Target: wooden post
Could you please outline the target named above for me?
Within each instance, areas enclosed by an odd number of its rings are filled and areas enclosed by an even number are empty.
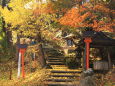
[[[84,42],[86,43],[86,69],[89,69],[89,58],[90,48],[90,44],[92,41],[90,37],[86,37],[88,38],[85,38]]]
[[[111,59],[110,54],[109,48],[108,50],[108,63],[109,69],[112,69]]]

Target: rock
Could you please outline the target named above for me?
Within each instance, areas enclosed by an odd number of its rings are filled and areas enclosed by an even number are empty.
[[[93,74],[94,74],[92,69],[89,69],[85,71],[81,74],[81,78],[79,86],[96,86],[95,80]]]

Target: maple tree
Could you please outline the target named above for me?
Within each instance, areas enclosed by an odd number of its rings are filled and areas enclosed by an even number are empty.
[[[73,8],[66,13],[63,17],[59,19],[59,22],[63,25],[68,25],[72,27],[80,28],[91,27],[95,30],[98,31],[107,31],[112,32],[114,31],[113,27],[114,25],[113,21],[115,21],[111,19],[109,15],[110,12],[113,13],[111,10],[102,4],[98,4],[94,6],[93,5],[89,3],[86,3],[82,5],[81,4],[80,8],[76,7]]]

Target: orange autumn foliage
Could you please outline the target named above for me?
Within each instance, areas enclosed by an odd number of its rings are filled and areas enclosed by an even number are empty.
[[[113,12],[113,11],[111,12],[111,10],[103,5],[99,4],[98,4],[94,6],[90,5],[92,4],[86,3],[84,4],[78,8],[76,7],[75,7],[68,11],[64,16],[59,19],[60,24],[64,25],[68,25],[69,26],[78,28],[85,27],[92,27],[94,30],[99,31],[106,31],[111,32],[115,31],[113,30],[113,26],[115,26],[114,22],[113,24],[112,22],[113,22],[109,15],[110,11],[112,14]],[[101,15],[102,14],[104,15]]]
[[[84,20],[85,19],[90,16],[91,16],[91,13],[89,12],[87,12],[81,16],[79,12],[78,8],[72,8],[71,10],[67,12],[68,13],[63,16],[65,17],[63,17],[58,21],[62,24],[65,25],[69,25],[73,27],[80,27],[80,26],[85,24],[82,23]]]
[[[53,5],[50,3],[48,3],[46,8],[45,11],[47,13],[51,13],[51,14],[56,12],[53,10]]]
[[[37,8],[33,10],[33,15],[38,16],[41,14],[47,14],[51,13],[51,14],[55,12],[52,8],[52,4],[50,3],[48,3],[44,6],[42,6],[42,4],[37,7],[35,7]]]
[[[108,13],[110,12],[110,9],[105,7],[105,6],[101,4],[96,4],[98,5],[94,6],[93,10],[95,10]]]

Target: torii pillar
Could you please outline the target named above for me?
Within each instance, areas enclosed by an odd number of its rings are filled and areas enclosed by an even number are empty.
[[[20,48],[19,52],[20,52],[22,56],[21,55],[21,59],[22,63],[21,61],[22,65],[22,77],[25,78],[25,72],[24,68],[25,70],[24,63],[24,53],[26,52],[26,48]]]
[[[20,77],[21,67],[22,64],[22,77],[25,78],[25,74],[24,65],[24,55],[26,51],[27,47],[27,44],[18,44],[19,51],[19,55],[18,66],[18,78]]]
[[[92,42],[91,37],[86,37],[84,41],[86,45],[86,70],[89,69],[89,60],[90,48],[90,43]]]

